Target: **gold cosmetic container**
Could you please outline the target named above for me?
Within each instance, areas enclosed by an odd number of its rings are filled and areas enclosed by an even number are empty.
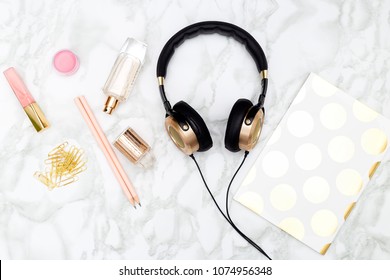
[[[133,129],[129,127],[122,133],[119,136],[115,141],[113,145],[134,164],[138,164],[145,168],[152,166],[154,162],[154,158],[150,152],[150,147]]]

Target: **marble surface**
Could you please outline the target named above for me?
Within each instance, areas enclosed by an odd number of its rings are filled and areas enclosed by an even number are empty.
[[[32,1],[0,0],[0,71],[12,66],[18,69],[53,126],[41,134],[36,133],[12,93],[4,77],[0,77],[0,144],[0,259],[264,259],[226,224],[214,207],[191,160],[177,151],[164,132],[164,112],[159,97],[155,72],[157,58],[164,44],[175,32],[189,24],[205,20],[221,20],[237,24],[251,33],[262,45],[268,58],[270,83],[266,103],[267,115],[261,143],[250,155],[233,188],[233,193],[262,148],[265,140],[277,125],[309,73],[314,72],[381,113],[390,118],[390,55],[389,1],[348,0],[342,1],[270,1],[180,1],[102,0]],[[260,87],[255,65],[240,43],[215,35],[207,35],[188,41],[175,53],[170,65],[166,82],[167,93],[173,103],[183,99],[199,111],[206,121],[214,140],[214,147],[209,152],[195,154],[219,203],[223,203],[227,183],[242,157],[242,153],[232,154],[223,147],[223,138],[228,114],[235,101],[241,97],[254,99]],[[390,161],[382,164],[326,255],[322,256],[294,239],[236,202],[232,202],[232,216],[238,225],[275,259],[390,259]],[[77,95],[85,95],[111,141],[127,126],[133,127],[152,147],[156,160],[154,167],[146,170],[130,164],[122,155],[118,155],[141,197],[142,207],[135,210],[130,206],[90,132],[81,117],[73,101]],[[105,99],[101,90],[121,45],[130,36],[146,42],[149,46],[144,66],[128,101],[120,106],[111,117],[101,112]],[[65,139],[85,149],[89,160],[88,169],[74,185],[50,191],[33,177],[34,172],[41,169],[46,153]],[[54,52],[66,48],[73,50],[80,57],[80,69],[74,76],[62,76],[54,71],[51,62]]]

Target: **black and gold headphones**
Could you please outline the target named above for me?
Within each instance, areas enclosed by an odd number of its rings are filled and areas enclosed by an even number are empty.
[[[236,152],[241,150],[250,151],[255,147],[260,135],[264,119],[265,112],[263,106],[266,94],[268,81],[267,76],[267,61],[264,53],[258,42],[246,31],[239,27],[229,23],[216,21],[204,21],[188,26],[176,33],[165,45],[159,57],[157,65],[157,75],[160,93],[166,113],[165,127],[170,137],[177,147],[187,155],[191,155],[198,150],[200,152],[209,150],[213,144],[209,131],[203,119],[190,105],[183,101],[179,101],[172,108],[166,96],[164,88],[164,80],[166,75],[168,63],[173,55],[176,48],[187,39],[192,38],[200,34],[208,34],[217,33],[225,36],[229,36],[244,44],[246,48],[254,60],[258,70],[262,79],[262,91],[255,106],[249,99],[240,99],[236,101],[230,113],[227,124],[225,135],[225,146],[229,151]]]
[[[230,225],[250,244],[269,259],[271,259],[263,249],[241,231],[234,223],[229,213],[229,191],[234,179],[244,162],[250,150],[254,148],[259,138],[263,125],[265,112],[263,106],[268,84],[267,73],[267,62],[263,50],[256,40],[247,32],[239,27],[229,23],[214,21],[206,21],[197,23],[189,26],[176,33],[165,45],[159,57],[157,65],[157,75],[160,93],[166,113],[165,126],[170,137],[176,146],[182,151],[193,159],[202,178],[204,184],[219,211]],[[236,152],[241,150],[245,150],[245,152],[243,160],[234,174],[227,188],[226,197],[226,215],[222,210],[213,195],[193,154],[197,151],[207,151],[212,147],[213,143],[208,129],[203,119],[190,105],[183,101],[179,101],[172,108],[166,96],[164,88],[164,81],[169,61],[173,55],[176,48],[187,39],[194,37],[200,34],[210,34],[217,33],[234,38],[245,45],[255,62],[262,79],[262,91],[255,106],[249,99],[240,99],[236,101],[230,113],[227,124],[225,135],[225,146],[229,151]]]

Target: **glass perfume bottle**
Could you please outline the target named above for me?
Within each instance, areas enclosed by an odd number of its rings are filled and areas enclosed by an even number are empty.
[[[146,52],[147,45],[139,41],[132,38],[128,38],[122,48],[118,56],[107,80],[103,88],[103,93],[108,96],[103,111],[108,114],[112,113],[118,105],[118,103],[126,101],[133,87],[144,60]]]

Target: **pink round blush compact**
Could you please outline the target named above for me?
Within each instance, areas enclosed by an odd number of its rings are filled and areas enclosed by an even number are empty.
[[[54,55],[53,62],[54,68],[59,72],[63,74],[69,75],[73,74],[78,70],[79,66],[79,62],[77,57],[72,51],[68,50],[61,50]]]

